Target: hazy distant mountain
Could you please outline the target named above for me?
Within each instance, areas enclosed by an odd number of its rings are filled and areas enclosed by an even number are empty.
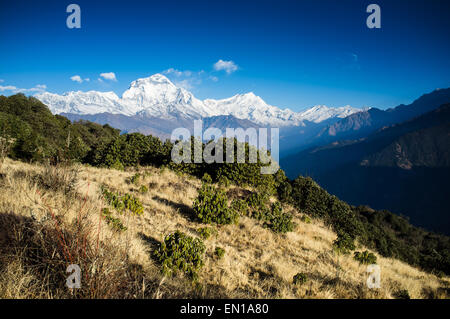
[[[439,231],[450,233],[448,201],[450,194],[448,187],[448,181],[450,177],[450,104],[446,104],[437,109],[403,123],[384,128],[360,140],[339,141],[322,147],[313,148],[281,160],[281,166],[289,177],[293,177],[299,174],[311,176],[330,192],[353,204],[366,204],[379,209],[383,208],[410,216],[413,223]]]
[[[349,116],[330,125],[323,129],[319,136],[325,141],[331,141],[343,139],[357,139],[365,136],[383,127],[403,122],[410,119],[435,109],[441,105],[450,101],[450,88],[445,89],[438,89],[430,93],[423,95],[412,103],[408,105],[403,104],[393,108],[384,111],[376,108],[372,108]]]
[[[90,116],[104,113],[134,117],[138,115],[139,119],[125,120],[126,123],[133,123],[130,127],[126,127],[126,131],[133,130],[140,126],[135,121],[148,121],[149,126],[154,125],[151,119],[160,119],[183,123],[183,121],[218,116],[232,116],[240,120],[246,120],[261,126],[279,127],[304,126],[305,121],[317,123],[333,118],[339,119],[362,110],[348,106],[336,108],[331,108],[324,106],[316,106],[302,112],[295,112],[288,109],[283,109],[269,105],[263,100],[251,92],[246,94],[239,94],[227,99],[218,100],[208,99],[203,101],[198,99],[190,92],[173,84],[168,78],[160,74],[156,74],[147,78],[143,78],[132,82],[120,99],[114,92],[99,92],[95,91],[83,92],[70,92],[60,95],[46,92],[35,96],[49,107],[54,114],[63,114],[89,115],[92,121],[99,117],[99,120],[114,119],[115,117],[104,115],[94,117]]]
[[[359,112],[353,113],[343,118],[333,117],[329,118],[314,125],[306,125],[306,129],[302,129],[297,127],[291,127],[284,129],[280,137],[282,145],[284,144],[282,156],[285,157],[298,153],[307,149],[326,145],[335,142],[339,143],[350,140],[356,141],[369,135],[384,127],[400,123],[439,107],[441,105],[450,101],[450,88],[445,89],[438,89],[422,96],[409,105],[402,105],[386,110],[382,110],[375,108],[367,108]]]

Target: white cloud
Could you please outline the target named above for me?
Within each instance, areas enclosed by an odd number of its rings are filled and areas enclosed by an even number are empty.
[[[181,87],[187,90],[190,90],[201,84],[206,77],[205,70],[196,71],[184,70],[184,71],[172,68],[162,71],[162,73],[167,75],[172,81],[176,86]]]
[[[0,83],[4,82],[4,80],[2,79],[0,79]]]
[[[214,76],[210,76],[209,78],[214,82],[218,82],[219,81],[218,77]]]
[[[193,72],[188,70],[184,71],[182,71],[172,68],[170,68],[162,72],[165,74],[178,76],[176,77],[183,77],[181,76],[189,77],[193,75]]]
[[[28,89],[24,88],[18,88],[14,90],[13,89],[14,93],[30,93],[34,92],[39,93],[46,92],[44,91],[48,88],[47,87],[45,84],[41,84],[39,85],[35,85],[37,86]]]
[[[238,66],[232,61],[226,61],[219,59],[213,66],[216,71],[220,71],[223,70],[228,74],[230,74],[238,70]]]
[[[17,87],[13,86],[0,86],[0,91],[10,91],[17,90]]]
[[[83,81],[83,80],[79,75],[75,75],[69,78],[72,79],[70,80],[80,83],[84,82]]]
[[[73,75],[75,76],[70,77],[71,80],[79,83],[85,82],[84,81],[88,82],[91,80],[88,78],[82,79],[81,76],[77,75]]]
[[[185,79],[180,81],[175,81],[174,84],[178,87],[184,88],[184,89],[188,90],[192,90],[196,84],[197,84],[201,83],[196,80],[190,79]]]
[[[116,76],[114,72],[109,72],[107,73],[101,73],[100,76],[101,77],[105,79],[106,80],[117,81]]]
[[[34,92],[41,93],[46,91],[47,87],[45,84],[39,84],[34,87],[30,88],[18,88],[15,86],[7,85],[9,86],[0,86],[0,91],[11,91],[14,93],[30,93]]]

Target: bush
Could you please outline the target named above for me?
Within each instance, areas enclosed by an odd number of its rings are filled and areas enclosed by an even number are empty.
[[[307,282],[307,275],[304,273],[297,273],[293,278],[293,284],[296,285],[301,285]]]
[[[350,252],[356,248],[354,242],[354,238],[350,237],[349,235],[345,233],[340,233],[342,234],[338,234],[338,238],[333,242],[333,247],[337,253],[349,254]]]
[[[231,208],[237,213],[242,216],[248,216],[248,205],[246,201],[241,199],[234,199],[231,204]]]
[[[202,183],[212,184],[210,183],[212,183],[212,179],[210,175],[208,173],[204,173],[204,174],[201,179]]]
[[[144,209],[142,204],[139,199],[138,199],[132,195],[128,194],[126,194],[122,196],[122,200],[126,209],[130,211],[132,213],[136,215],[141,215],[144,213]]]
[[[228,178],[225,176],[221,176],[218,181],[218,183],[219,185],[224,187],[228,187],[230,186],[230,182]]]
[[[142,194],[144,194],[148,192],[148,187],[144,185],[141,185],[140,189],[139,187],[139,192]]]
[[[135,185],[138,185],[140,180],[141,174],[137,173],[135,174],[129,178],[129,183],[131,183]]]
[[[225,192],[219,189],[215,189],[212,185],[204,184],[200,190],[198,197],[194,200],[193,207],[195,213],[197,217],[204,223],[213,224],[211,223],[224,224],[229,224],[238,222],[239,215],[233,210],[228,207],[227,197]]]
[[[285,233],[293,231],[295,227],[295,223],[292,222],[292,216],[285,213],[275,217],[270,221],[269,228],[276,233]]]
[[[225,251],[224,249],[220,247],[216,247],[215,250],[215,255],[216,255],[218,259],[222,259],[224,257]]]
[[[248,207],[255,211],[264,209],[268,203],[269,199],[267,195],[262,195],[261,193],[257,192],[253,192],[247,197],[246,201],[248,205]]]
[[[205,240],[210,238],[212,234],[217,234],[217,230],[215,228],[209,227],[202,227],[204,228],[199,228],[197,231],[200,237]]]
[[[366,250],[367,251],[359,252],[355,252],[354,255],[354,259],[358,261],[359,261],[360,264],[370,265],[371,264],[376,264],[377,259],[375,255],[372,253]]]
[[[204,244],[200,239],[191,237],[181,232],[177,231],[175,233],[168,235],[160,245],[160,246],[154,253],[155,258],[161,263],[162,271],[165,275],[170,275],[174,276],[179,270],[193,280],[197,280],[198,276],[197,271],[202,267],[204,263],[203,259],[206,248]]]
[[[135,198],[132,194],[125,194],[123,195],[109,191],[105,186],[102,186],[102,193],[107,203],[117,210],[120,214],[127,210],[132,213],[136,215],[141,215],[145,212],[142,204],[139,199]]]
[[[304,214],[301,218],[301,221],[307,224],[310,224],[311,222],[311,218],[309,216],[305,215]]]
[[[102,214],[108,224],[115,230],[119,232],[122,232],[127,230],[127,227],[125,227],[120,219],[112,216],[112,212],[107,208],[105,208],[102,210]]]
[[[277,190],[278,196],[281,202],[290,202],[292,191],[292,187],[289,181],[284,181],[278,186]]]
[[[268,223],[265,224],[273,231],[277,233],[286,233],[294,230],[296,224],[292,222],[292,215],[285,213],[283,213],[281,205],[279,202],[275,202],[272,206],[272,210],[270,215],[268,217]]]
[[[307,177],[307,178],[299,176],[298,178],[293,181],[291,197],[294,204],[298,209],[305,212],[310,215],[314,217],[326,217],[328,214],[328,200],[330,195],[324,190],[315,182],[311,178]]]
[[[109,191],[105,186],[102,186],[101,189],[102,194],[106,202],[120,213],[122,213],[125,207],[120,195],[120,194],[113,192]]]

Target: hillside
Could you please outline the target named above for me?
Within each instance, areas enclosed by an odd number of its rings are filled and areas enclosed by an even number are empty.
[[[311,176],[330,192],[355,205],[369,205],[378,209],[385,208],[409,217],[413,223],[433,230],[450,233],[447,204],[448,192],[446,185],[449,176],[450,152],[449,128],[450,118],[450,105],[446,104],[435,110],[406,122],[382,129],[359,141],[344,141],[319,148],[307,150],[281,161],[281,165],[291,177],[299,173]]]
[[[396,295],[398,291],[388,284],[386,292],[364,291],[364,281],[350,284],[353,272],[347,274],[347,281],[341,282],[341,274],[346,269],[339,262],[368,264],[393,258],[392,264],[406,262],[408,271],[415,267],[441,278],[450,274],[450,237],[435,234],[413,226],[404,219],[387,211],[376,211],[368,207],[351,206],[322,189],[314,180],[302,176],[290,181],[281,169],[274,174],[261,174],[261,158],[255,163],[237,163],[237,148],[241,146],[247,159],[253,146],[233,140],[234,148],[222,150],[224,158],[232,150],[235,163],[176,163],[171,160],[174,143],[138,133],[118,135],[118,130],[88,122],[73,123],[59,115],[52,115],[44,105],[35,99],[18,95],[0,99],[0,107],[5,115],[0,119],[2,164],[0,175],[4,210],[0,212],[4,233],[1,238],[4,258],[0,263],[6,294],[13,288],[11,282],[31,280],[27,285],[37,285],[30,292],[38,296],[67,296],[63,287],[65,267],[75,261],[97,276],[86,276],[90,290],[83,290],[78,297],[91,297],[101,295],[107,291],[121,297],[141,296],[136,290],[155,289],[154,298],[163,293],[156,286],[168,285],[168,291],[174,289],[182,296],[234,296],[238,297],[323,296],[325,290],[332,296],[387,297]],[[213,268],[209,289],[200,282],[213,259],[220,263],[228,246],[232,252],[229,267],[222,266],[220,274]],[[414,288],[416,297],[443,295],[447,286],[445,280],[431,287],[421,286]],[[24,136],[37,136],[41,142],[29,153],[33,156],[38,148],[50,150],[31,158],[21,151],[25,141]],[[136,261],[137,257],[152,260],[156,272],[143,273],[146,264]],[[289,286],[289,276],[299,267],[297,284]],[[168,278],[177,273],[184,274],[183,286]],[[8,156],[34,164],[12,163]],[[86,128],[88,134],[78,136],[76,128]],[[310,283],[308,293],[301,289],[305,280]],[[253,276],[262,278],[253,286]],[[233,264],[242,258],[243,266]],[[101,229],[110,235],[106,240]],[[322,269],[311,269],[311,263]],[[110,274],[118,285],[113,286]],[[18,122],[24,124],[14,131]],[[209,142],[201,148],[212,147]],[[147,249],[138,247],[148,243]],[[184,233],[173,233],[177,228]],[[330,290],[336,284],[338,291]],[[166,297],[175,296],[167,291]],[[247,284],[234,284],[234,280]],[[60,122],[68,124],[60,128]],[[137,236],[140,240],[131,242]]]
[[[27,97],[22,94],[18,94],[8,97],[0,96],[0,136],[5,137],[14,138],[14,143],[10,151],[9,156],[13,158],[32,161],[52,160],[54,161],[63,157],[69,157],[76,160],[81,160],[89,155],[91,151],[103,143],[107,143],[119,136],[119,130],[115,129],[108,125],[101,125],[91,122],[81,121],[73,123],[65,117],[52,114],[49,109],[38,100],[32,97]]]
[[[284,234],[276,234],[253,218],[242,217],[238,224],[218,226],[216,235],[204,240],[206,251],[204,266],[199,270],[199,281],[195,286],[183,276],[165,277],[160,272],[160,264],[150,256],[165,236],[178,230],[199,239],[199,230],[206,226],[192,219],[192,204],[201,185],[200,180],[165,169],[142,167],[125,171],[77,166],[75,175],[69,174],[70,168],[50,168],[43,166],[26,164],[7,159],[2,168],[0,204],[0,252],[0,298],[66,298],[70,297],[169,298],[217,297],[222,298],[396,298],[401,290],[406,289],[412,298],[448,298],[449,277],[440,278],[416,269],[395,259],[385,258],[376,253],[377,261],[381,268],[381,289],[367,289],[366,266],[360,264],[350,255],[339,255],[332,249],[336,234],[319,220],[314,219],[309,223],[302,218],[303,214],[288,206],[284,208],[293,213],[297,226],[294,231]],[[115,191],[132,194],[142,201],[144,212],[140,216],[113,214],[127,227],[127,231],[116,231],[104,217],[100,220],[101,209],[108,206],[101,195],[101,184]],[[83,288],[72,297],[64,286],[66,276],[64,254],[58,241],[57,225],[63,234],[72,258],[82,263]],[[299,272],[306,274],[307,282],[303,285],[293,285],[292,277]],[[218,259],[215,255],[216,246],[225,249],[224,258]],[[244,190],[230,185],[227,189],[228,194],[236,194]],[[142,177],[134,183],[129,181],[139,172]],[[142,194],[139,190],[143,184],[148,186],[148,192]],[[65,193],[69,185],[74,187]],[[358,250],[366,249],[358,245]]]

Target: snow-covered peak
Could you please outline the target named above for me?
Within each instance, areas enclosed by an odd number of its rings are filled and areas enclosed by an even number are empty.
[[[140,78],[134,81],[130,84],[130,88],[140,87],[151,86],[155,86],[159,85],[170,86],[175,87],[175,86],[167,77],[163,75],[158,73],[146,78]]]
[[[88,114],[106,113],[119,114],[132,115],[133,111],[128,108],[120,102],[120,98],[113,92],[105,92],[89,91],[87,92],[77,91],[75,92],[68,92],[61,95],[46,92],[36,95],[37,98],[47,105],[54,114],[65,113]]]
[[[205,104],[210,106],[223,115],[232,115],[240,119],[247,119],[256,123],[275,126],[302,125],[302,119],[297,116],[298,114],[288,109],[283,110],[277,107],[268,104],[260,97],[251,92],[244,94],[239,94],[232,97],[220,100],[215,100],[209,99],[204,101]]]
[[[346,106],[333,108],[322,105],[316,105],[300,113],[301,117],[306,120],[317,123],[321,122],[330,118],[343,118],[348,116],[354,113],[362,111],[360,110],[362,109],[354,108],[348,105]]]
[[[304,125],[305,120],[317,123],[335,117],[341,118],[362,110],[347,106],[336,108],[332,108],[322,105],[315,106],[302,112],[295,112],[289,109],[283,109],[267,104],[263,99],[252,92],[235,95],[229,98],[219,100],[209,99],[202,101],[198,99],[190,92],[183,88],[178,87],[162,74],[155,74],[149,77],[134,80],[120,98],[113,92],[83,91],[70,92],[60,95],[46,92],[35,96],[48,106],[54,114],[63,113],[87,114],[108,113],[130,115],[140,115],[168,119],[199,119],[205,117],[224,115],[231,115],[239,119],[246,119],[261,125],[276,126],[295,126]]]

